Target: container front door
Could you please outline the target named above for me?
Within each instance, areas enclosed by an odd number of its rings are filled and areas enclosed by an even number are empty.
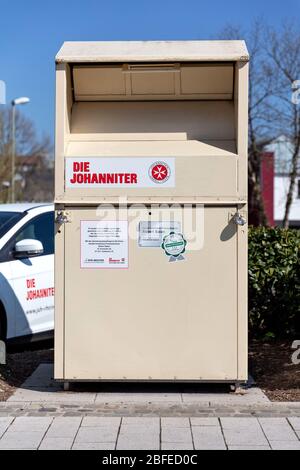
[[[114,226],[115,214],[114,208],[106,209],[105,220],[110,222],[105,226],[94,208],[82,208],[69,208],[71,221],[65,224],[65,310],[64,333],[64,378],[83,380],[233,380],[237,378],[238,361],[237,273],[237,228],[233,222],[228,222],[232,207],[205,207],[200,214],[195,233],[199,236],[198,245],[192,241],[188,218],[182,218],[180,214],[170,215],[170,209],[133,208],[118,215],[122,222]],[[196,208],[192,208],[192,218],[196,218]],[[183,214],[186,209],[179,208]]]

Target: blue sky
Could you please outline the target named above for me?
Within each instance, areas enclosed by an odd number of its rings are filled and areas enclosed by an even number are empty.
[[[0,79],[6,82],[8,103],[13,97],[30,96],[31,103],[22,107],[22,111],[33,119],[39,132],[54,136],[54,57],[64,40],[107,40],[204,39],[211,38],[218,34],[227,23],[235,24],[247,29],[255,18],[265,18],[267,23],[276,27],[286,19],[300,21],[300,0],[271,1],[253,0],[244,1],[240,0],[154,0],[150,1],[140,0],[50,0],[42,2],[41,0],[14,0],[8,1],[0,0]]]

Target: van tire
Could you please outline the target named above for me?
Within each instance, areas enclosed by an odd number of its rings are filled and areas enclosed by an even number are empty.
[[[0,302],[0,340],[6,341],[7,329],[7,322],[5,309],[1,301]]]

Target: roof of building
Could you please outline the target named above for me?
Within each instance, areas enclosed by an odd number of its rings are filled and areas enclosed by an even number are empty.
[[[244,40],[215,40],[213,41],[112,41],[90,42],[64,42],[56,57],[56,62],[71,62],[75,63],[84,62],[171,62],[177,61],[179,62],[202,61],[249,61],[249,54]]]

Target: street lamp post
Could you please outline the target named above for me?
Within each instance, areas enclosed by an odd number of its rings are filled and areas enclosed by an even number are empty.
[[[16,116],[15,110],[16,106],[26,104],[31,100],[27,97],[21,97],[15,99],[11,101],[12,107],[12,139],[11,160],[11,202],[14,203],[15,201],[15,151],[16,147],[15,138],[15,114]]]

